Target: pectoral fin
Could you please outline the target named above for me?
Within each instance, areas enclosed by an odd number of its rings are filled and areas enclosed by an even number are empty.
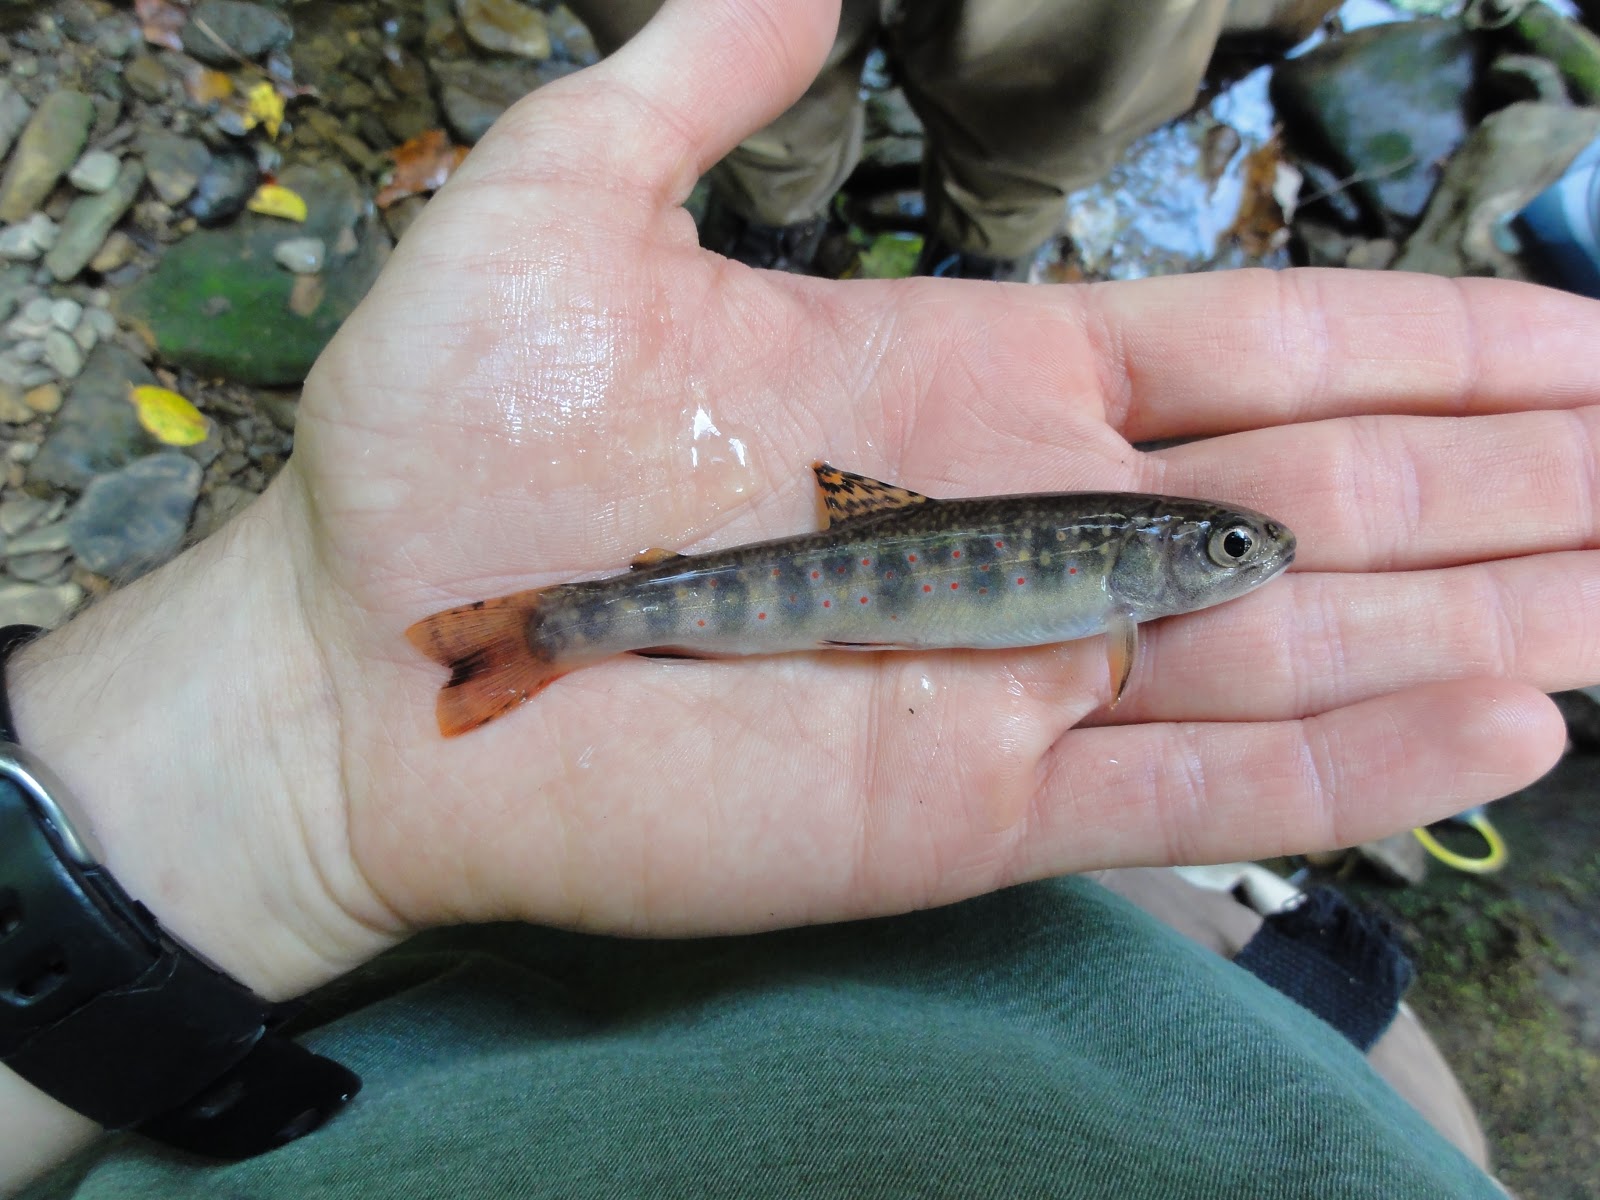
[[[1109,707],[1114,709],[1121,700],[1135,663],[1138,646],[1138,625],[1129,613],[1117,612],[1108,617],[1106,629],[1108,662],[1114,692]]]

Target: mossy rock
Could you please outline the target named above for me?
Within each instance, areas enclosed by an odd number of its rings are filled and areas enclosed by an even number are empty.
[[[227,228],[197,231],[169,249],[153,273],[117,297],[118,316],[140,331],[166,362],[253,386],[286,386],[300,383],[325,345],[368,290],[387,257],[391,244],[373,219],[363,188],[339,165],[321,164],[287,168],[279,181],[305,198],[309,215],[303,224],[246,212]],[[305,237],[321,238],[328,251],[321,276],[296,276],[275,263],[273,250],[281,241]]]

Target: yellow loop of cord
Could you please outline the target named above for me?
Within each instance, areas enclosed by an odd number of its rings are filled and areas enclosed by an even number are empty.
[[[1421,827],[1413,829],[1414,835],[1431,855],[1448,866],[1463,872],[1478,874],[1492,873],[1501,869],[1507,861],[1507,853],[1504,841],[1484,813],[1475,813],[1458,819],[1474,829],[1483,839],[1488,851],[1483,857],[1471,858],[1457,853],[1442,845],[1427,828]]]

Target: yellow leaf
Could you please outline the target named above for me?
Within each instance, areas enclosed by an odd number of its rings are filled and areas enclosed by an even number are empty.
[[[250,116],[264,127],[271,138],[277,137],[285,111],[285,101],[270,82],[262,81],[250,87],[247,94]]]
[[[302,222],[307,219],[307,206],[302,197],[291,189],[275,184],[262,184],[246,204],[249,210],[256,213]]]
[[[209,432],[209,421],[188,399],[173,391],[153,385],[131,387],[131,401],[135,406],[140,424],[153,436],[164,444],[176,446],[188,446],[204,442]]]

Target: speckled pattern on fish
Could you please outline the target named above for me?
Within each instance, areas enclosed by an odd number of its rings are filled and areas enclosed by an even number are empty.
[[[1246,593],[1280,573],[1293,560],[1294,537],[1284,526],[1260,514],[1201,500],[1130,493],[1058,493],[938,500],[818,463],[815,470],[828,514],[828,526],[818,532],[691,555],[649,549],[623,574],[476,602],[426,618],[407,631],[414,644],[453,672],[437,701],[441,731],[454,736],[499,715],[574,668],[627,652],[692,657],[763,655],[821,649],[888,650],[1033,646],[1109,633],[1108,650],[1117,697],[1131,672],[1139,622],[1208,607]]]

